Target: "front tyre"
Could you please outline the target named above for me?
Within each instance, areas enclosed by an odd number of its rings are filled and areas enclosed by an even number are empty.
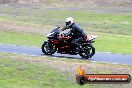
[[[43,53],[47,55],[51,55],[55,53],[56,51],[56,50],[55,46],[52,46],[50,42],[44,42],[41,47]]]
[[[87,59],[91,58],[95,53],[95,49],[93,45],[91,44],[86,44],[88,45],[84,45],[81,50],[79,54],[82,58]]]

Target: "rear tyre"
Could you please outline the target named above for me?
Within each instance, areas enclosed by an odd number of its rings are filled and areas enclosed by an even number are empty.
[[[95,53],[95,49],[93,45],[92,44],[88,44],[83,46],[81,52],[80,50],[79,54],[82,58],[87,59],[91,58]]]
[[[47,55],[51,55],[55,53],[56,51],[56,50],[55,46],[53,46],[49,43],[51,42],[44,42],[41,47],[43,53]]]

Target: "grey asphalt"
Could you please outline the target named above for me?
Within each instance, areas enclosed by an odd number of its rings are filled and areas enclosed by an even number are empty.
[[[92,61],[103,62],[118,64],[121,64],[132,65],[132,55],[121,54],[117,54],[106,52],[96,52],[96,54],[90,59],[88,59]],[[45,55],[41,52],[41,48],[35,47],[21,46],[6,44],[0,44],[0,52],[5,52],[12,53],[23,54],[35,56],[43,56]],[[55,53],[53,56],[49,56],[52,57],[61,58],[59,57],[63,58],[64,56],[64,58],[75,59],[80,59],[82,58],[78,55],[74,55],[62,54]]]

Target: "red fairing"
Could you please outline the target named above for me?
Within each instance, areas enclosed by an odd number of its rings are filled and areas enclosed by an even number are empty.
[[[55,44],[59,44],[61,42],[58,40],[53,40],[52,42],[55,46]]]

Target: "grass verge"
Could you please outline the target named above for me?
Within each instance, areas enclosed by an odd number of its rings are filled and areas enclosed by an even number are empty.
[[[127,72],[127,74],[131,74],[131,70],[132,66],[122,65],[116,65],[104,63],[95,63],[90,61],[84,60],[73,60],[65,58],[61,59],[62,58],[54,58],[39,56],[41,57],[35,57],[19,55],[12,54],[6,53],[0,53],[0,77],[1,75],[0,82],[0,86],[3,88],[11,88],[9,87],[15,88],[13,87],[20,88],[63,88],[68,88],[66,87],[73,88],[115,88],[119,87],[122,88],[129,88],[131,87],[131,83],[129,84],[89,84],[82,86],[76,84],[75,80],[76,70],[79,65],[85,66],[85,68],[87,71],[87,73],[96,74],[96,73],[105,74],[115,73],[116,74],[123,73]]]
[[[81,86],[77,84],[72,82],[73,81],[69,81],[63,73],[59,71],[54,68],[49,67],[49,66],[42,63],[31,62],[27,60],[25,61],[20,59],[21,57],[19,56],[11,58],[11,57],[15,55],[9,55],[5,54],[10,57],[3,58],[2,56],[1,58],[2,54],[0,54],[0,83],[1,88],[63,88],[75,88],[73,87],[80,88],[92,88],[92,85],[89,85]],[[25,58],[26,60],[26,57]]]

